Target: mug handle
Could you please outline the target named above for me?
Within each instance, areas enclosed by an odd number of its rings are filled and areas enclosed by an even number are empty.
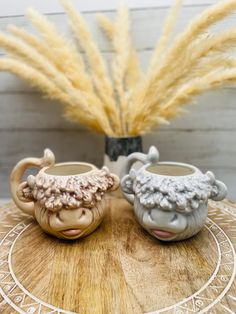
[[[127,162],[125,168],[125,174],[128,174],[132,166],[135,162],[139,161],[144,164],[156,164],[159,160],[159,153],[156,147],[155,146],[151,146],[149,149],[148,154],[140,153],[138,152],[130,154],[127,158]]]
[[[121,182],[121,186],[124,186],[127,179],[131,179],[131,180],[135,178],[136,174],[135,170],[131,171],[130,170],[134,163],[138,161],[142,163],[143,164],[154,164],[158,163],[159,159],[159,153],[156,147],[152,145],[149,149],[148,154],[140,153],[138,152],[130,154],[127,158],[127,161],[125,167],[125,175],[122,179]],[[122,191],[126,199],[132,204],[134,204],[134,194]]]
[[[12,197],[15,203],[21,210],[27,214],[35,216],[34,215],[34,202],[27,199],[23,197],[24,196],[19,193],[19,188],[27,185],[27,182],[22,182],[21,184],[21,180],[27,168],[42,168],[46,166],[50,166],[54,164],[55,162],[55,157],[52,151],[48,149],[44,149],[44,156],[41,158],[26,158],[17,163],[15,167],[13,169],[10,176],[10,188]]]

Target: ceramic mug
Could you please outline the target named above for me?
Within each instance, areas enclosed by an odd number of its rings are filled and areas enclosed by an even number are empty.
[[[119,187],[119,178],[115,175],[110,173],[106,167],[99,169],[92,164],[80,162],[72,162],[55,164],[55,158],[53,153],[49,149],[45,149],[43,158],[26,158],[19,162],[14,168],[11,174],[11,191],[13,199],[18,207],[24,212],[33,216],[45,232],[62,239],[72,240],[86,236],[95,230],[101,222],[104,216],[107,205],[106,197],[105,196],[107,192],[115,190]],[[24,183],[20,183],[23,175],[27,168],[33,167],[41,168],[35,176],[29,175]]]
[[[148,154],[136,153],[131,154],[128,158],[125,170],[126,174],[121,181],[121,187],[127,200],[134,205],[134,212],[140,224],[153,236],[164,241],[174,241],[186,239],[198,233],[203,226],[207,217],[208,209],[208,198],[217,201],[224,199],[227,193],[227,189],[224,183],[215,179],[214,174],[209,171],[204,174],[196,167],[188,164],[173,162],[159,162],[159,154],[156,148],[152,145]],[[144,164],[140,169],[136,170],[131,168],[135,161],[139,161]]]

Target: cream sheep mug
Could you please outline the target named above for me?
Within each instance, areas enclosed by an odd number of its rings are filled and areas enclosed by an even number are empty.
[[[106,167],[99,169],[92,164],[79,162],[60,163],[56,164],[54,154],[48,149],[46,149],[42,158],[26,158],[19,162],[14,168],[11,174],[11,191],[13,199],[16,204],[22,211],[35,217],[42,229],[47,233],[62,239],[72,240],[86,236],[95,230],[101,222],[104,216],[107,205],[105,193],[117,189],[119,185],[119,178],[115,175],[110,173]],[[26,181],[21,183],[21,179],[27,168],[33,168],[31,167],[41,168],[35,176],[29,175]]]
[[[222,200],[227,194],[227,189],[224,183],[215,179],[214,174],[209,171],[204,174],[197,168],[188,164],[172,162],[159,162],[159,154],[156,148],[152,145],[147,155],[140,153],[134,153],[128,156],[125,173],[127,174],[121,179],[121,187],[127,200],[134,205],[134,212],[140,224],[153,236],[160,240],[167,241],[176,241],[186,239],[198,233],[205,223],[208,211],[208,199],[212,199],[216,201]],[[135,161],[140,161],[144,164],[138,171],[131,167]]]

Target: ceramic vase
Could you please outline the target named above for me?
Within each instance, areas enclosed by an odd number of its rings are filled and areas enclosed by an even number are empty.
[[[104,165],[108,167],[111,172],[116,174],[118,177],[122,178],[124,174],[124,168],[127,160],[127,156],[135,152],[142,152],[142,140],[141,136],[136,136],[138,137],[106,137],[105,140],[105,148]]]

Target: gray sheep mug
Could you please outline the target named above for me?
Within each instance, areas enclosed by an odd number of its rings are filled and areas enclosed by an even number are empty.
[[[173,162],[159,162],[159,152],[153,145],[149,150],[148,154],[138,153],[134,153],[128,156],[125,172],[126,173],[121,182],[121,186],[125,197],[130,203],[134,205],[134,212],[139,222],[151,235],[160,240],[165,241],[176,241],[189,238],[198,233],[204,225],[208,212],[208,198],[218,202],[226,197],[227,189],[224,183],[215,179],[214,174],[209,171],[204,174],[196,167],[188,164]],[[137,160],[144,165],[136,171],[132,166]]]

